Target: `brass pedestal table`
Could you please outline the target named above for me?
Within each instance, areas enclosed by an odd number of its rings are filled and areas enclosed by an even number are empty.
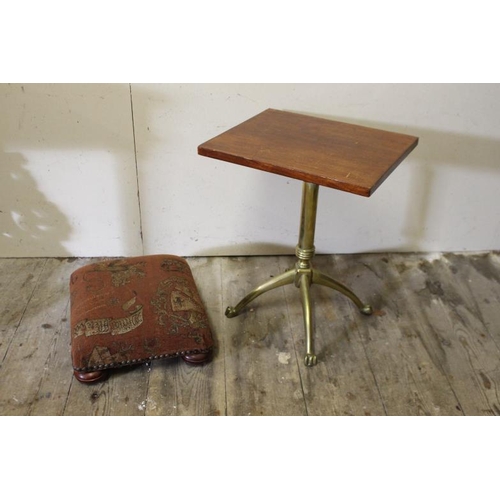
[[[294,113],[269,109],[198,146],[198,154],[205,156],[282,175],[303,181],[302,203],[299,236],[296,251],[297,260],[295,268],[275,277],[251,291],[235,307],[228,307],[225,314],[229,318],[235,317],[252,301],[267,291],[289,284],[294,284],[300,289],[306,338],[305,364],[312,367],[318,359],[314,353],[310,287],[314,284],[326,286],[346,295],[364,315],[372,315],[372,307],[364,302],[346,286],[314,268],[311,263],[315,252],[314,241],[319,185],[369,197],[418,144],[418,138],[407,135]]]

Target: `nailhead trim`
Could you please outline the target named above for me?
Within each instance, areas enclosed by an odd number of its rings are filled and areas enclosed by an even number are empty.
[[[147,362],[156,359],[169,358],[187,355],[192,354],[204,353],[208,353],[213,349],[205,349],[203,350],[179,351],[172,354],[164,354],[152,356],[148,358],[140,359],[127,360],[123,362],[119,363],[111,363],[91,366],[91,367],[82,368],[74,367],[73,369],[77,371],[84,372],[88,372],[95,371],[103,369],[116,368],[127,365],[132,364],[146,363]]]

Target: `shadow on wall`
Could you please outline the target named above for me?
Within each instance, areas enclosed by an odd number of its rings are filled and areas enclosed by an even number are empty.
[[[500,219],[492,214],[499,212],[490,204],[497,204],[497,200],[490,194],[487,199],[482,199],[485,189],[491,188],[491,181],[483,175],[500,174],[500,141],[492,138],[407,126],[401,126],[375,121],[317,114],[312,116],[345,122],[419,137],[419,144],[410,154],[409,159],[416,164],[410,173],[409,196],[401,210],[405,210],[404,234],[405,240],[398,248],[391,247],[384,250],[408,252],[419,251],[429,236],[428,231],[429,226],[434,226],[434,233],[457,233],[470,231],[471,222],[467,221],[462,225],[450,225],[448,221],[457,219],[460,213],[467,214],[467,204],[475,204],[476,214],[480,206],[483,217],[477,224],[491,231],[492,239],[496,235],[497,246],[490,248],[492,250],[500,248]],[[460,192],[454,192],[457,187],[453,185],[453,177],[449,176],[450,182],[445,185],[442,178],[438,179],[445,167],[471,176],[472,182],[461,188]],[[372,213],[377,220],[382,220],[383,214]],[[461,251],[461,247],[452,250]],[[376,252],[385,251],[377,248]]]
[[[458,234],[473,231],[472,220],[458,220],[461,212],[466,219],[467,205],[476,213],[480,211],[484,213],[484,219],[477,222],[484,227],[487,223],[491,229],[491,223],[488,203],[498,203],[490,197],[482,199],[490,180],[483,175],[500,174],[500,141],[479,136],[474,136],[409,127],[401,132],[420,137],[419,145],[412,153],[417,167],[411,170],[409,195],[405,209],[405,220],[404,235],[406,239],[400,250],[405,251],[413,251],[420,248],[422,241],[428,239],[428,229],[431,224],[435,227],[434,234]],[[471,182],[460,187],[454,184],[452,175],[447,173],[451,182],[444,184],[443,168],[452,169],[458,173],[457,169],[468,175]],[[458,251],[463,248],[452,248]]]
[[[19,246],[34,246],[40,249],[43,254],[49,252],[57,256],[69,256],[68,252],[62,243],[71,236],[71,227],[65,215],[38,190],[37,183],[28,170],[24,168],[26,161],[22,154],[16,153],[6,153],[0,149],[0,248],[2,255],[16,256],[19,251]]]
[[[0,256],[11,257],[117,256],[142,254],[142,246],[133,132],[129,84],[0,84],[0,224]]]
[[[431,220],[440,227],[441,232],[460,231],[460,226],[449,227],[446,221],[450,211],[465,211],[464,205],[475,203],[484,215],[483,220],[477,222],[482,225],[488,224],[491,229],[496,224],[499,230],[497,217],[492,226],[487,204],[492,202],[496,204],[498,200],[490,198],[482,200],[484,193],[483,187],[487,187],[488,181],[484,174],[500,174],[500,141],[484,137],[409,128],[408,134],[420,134],[422,147],[420,151],[415,150],[417,166],[412,172],[411,195],[406,208],[406,225],[405,234],[407,238],[406,246],[411,249],[417,247],[426,234],[426,230]],[[437,178],[443,166],[470,172],[474,174],[469,185],[463,187],[460,193],[446,192],[446,187],[438,192]],[[433,210],[433,201],[440,196],[446,197],[448,202],[441,211]],[[448,189],[452,189],[448,184]]]

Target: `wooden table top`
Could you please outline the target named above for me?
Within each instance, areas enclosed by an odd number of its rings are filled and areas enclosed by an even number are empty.
[[[418,144],[418,138],[407,135],[294,113],[269,109],[209,140],[198,147],[198,154],[209,157],[345,191],[369,197]]]

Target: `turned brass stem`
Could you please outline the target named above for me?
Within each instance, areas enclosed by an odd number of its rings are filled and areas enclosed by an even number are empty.
[[[303,261],[306,266],[309,266],[310,261],[313,257],[315,252],[314,242],[316,219],[318,198],[319,186],[315,184],[305,182],[303,183],[301,212],[298,244],[296,248],[296,254],[299,259]]]

